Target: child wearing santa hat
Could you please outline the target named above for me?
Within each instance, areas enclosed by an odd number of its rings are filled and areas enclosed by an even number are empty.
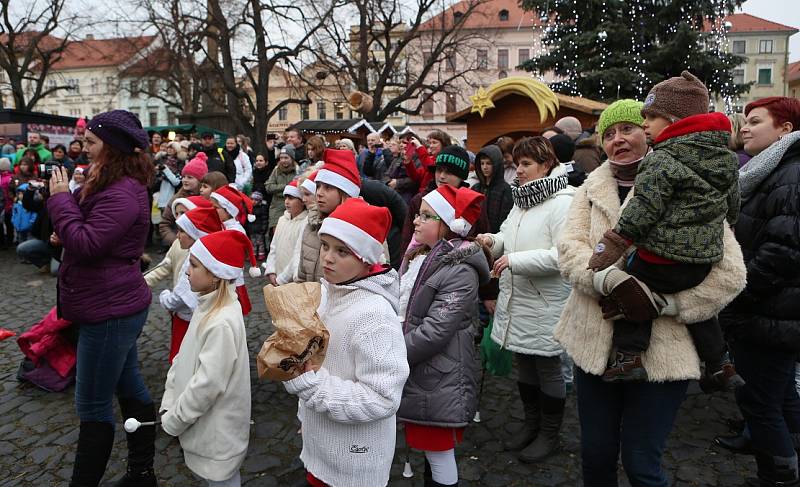
[[[197,304],[196,296],[190,289],[187,273],[188,267],[188,251],[195,241],[206,235],[223,230],[222,224],[215,210],[206,202],[205,206],[194,208],[180,215],[176,221],[178,228],[178,237],[170,250],[177,245],[178,250],[167,256],[159,265],[165,264],[166,272],[172,274],[173,280],[172,289],[163,290],[159,296],[159,303],[171,314],[172,328],[169,358],[171,364],[176,354],[188,327],[193,311]],[[152,273],[144,277],[151,287],[158,281],[154,278],[148,279]],[[192,197],[204,201],[201,197]],[[159,270],[158,266],[154,272]]]
[[[385,486],[388,481],[395,448],[395,415],[409,370],[398,312],[398,275],[390,266],[379,264],[385,239],[391,224],[391,215],[387,209],[372,206],[360,199],[352,198],[339,205],[323,222],[320,227],[323,298],[317,312],[331,335],[323,365],[315,369],[308,361],[302,374],[284,383],[288,392],[299,396],[299,416],[302,422],[303,447],[301,455],[310,485],[357,486]]]
[[[240,486],[241,482],[239,469],[246,456],[249,440],[251,405],[249,355],[242,311],[237,299],[233,282],[241,273],[246,253],[254,260],[252,247],[248,238],[242,232],[227,230],[203,236],[190,247],[188,277],[191,291],[197,294],[198,303],[179,351],[168,373],[161,405],[163,431],[179,438],[187,467],[211,485]]]
[[[272,285],[282,285],[294,281],[299,260],[298,245],[306,225],[308,212],[304,203],[302,193],[297,180],[289,183],[283,190],[285,211],[279,220],[270,243],[269,253],[264,266],[265,274]]]
[[[247,235],[243,223],[255,221],[256,217],[253,213],[253,202],[248,196],[237,189],[235,185],[230,184],[222,187],[212,193],[210,197],[212,205],[216,210],[225,229],[237,231]],[[236,280],[236,291],[240,301],[244,315],[248,315],[252,307],[242,273]],[[252,260],[249,272],[250,277],[260,277],[261,273],[255,260]]]
[[[409,447],[424,451],[426,459],[425,469],[426,485],[457,485],[458,477],[454,448],[463,438],[464,429],[472,419],[477,409],[477,373],[474,344],[475,324],[478,320],[478,288],[489,281],[489,258],[481,246],[465,238],[480,217],[483,195],[467,188],[444,185],[424,196],[418,213],[414,219],[414,237],[419,246],[409,253],[401,268],[401,312],[403,317],[405,341],[412,379],[405,384],[402,401],[397,416],[405,425],[406,442]]]
[[[321,241],[318,234],[324,220],[330,214],[341,204],[350,198],[359,197],[361,181],[354,154],[348,150],[326,149],[323,155],[324,165],[316,174],[314,180],[315,188],[316,209],[309,211],[308,222],[302,236],[302,244],[297,274],[298,282],[318,282],[322,276],[322,266],[319,259]]]

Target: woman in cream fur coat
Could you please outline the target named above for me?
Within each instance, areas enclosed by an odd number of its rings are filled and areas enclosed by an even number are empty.
[[[575,196],[558,246],[559,264],[562,274],[573,287],[555,331],[555,337],[574,360],[581,433],[581,443],[584,486],[617,485],[617,460],[620,455],[631,485],[668,486],[668,481],[661,468],[661,459],[666,440],[685,394],[689,379],[700,378],[699,359],[685,324],[711,319],[739,294],[745,284],[746,273],[740,248],[729,228],[725,227],[723,260],[715,264],[707,278],[699,286],[667,297],[668,304],[660,309],[660,316],[654,320],[650,348],[641,357],[649,375],[648,383],[605,383],[600,377],[606,368],[612,346],[613,322],[605,320],[593,282],[593,272],[587,269],[588,260],[604,233],[615,226],[621,212],[622,201],[630,200],[637,165],[648,151],[640,113],[641,103],[622,99],[606,108],[598,123],[598,132],[609,161],[592,172]]]

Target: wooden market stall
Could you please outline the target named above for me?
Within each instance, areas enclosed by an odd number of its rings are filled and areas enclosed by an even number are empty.
[[[516,140],[525,136],[540,135],[543,129],[552,126],[560,117],[575,116],[585,128],[595,125],[601,113],[608,105],[593,100],[554,93],[547,85],[531,77],[517,76],[499,80],[486,89],[482,87],[471,97],[472,105],[447,117],[447,122],[461,122],[467,125],[467,149],[476,153],[482,147],[495,141],[502,136],[509,136]]]

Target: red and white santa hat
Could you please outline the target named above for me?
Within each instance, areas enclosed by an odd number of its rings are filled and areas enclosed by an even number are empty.
[[[336,208],[323,222],[319,231],[320,235],[326,234],[341,240],[363,261],[369,264],[380,263],[383,252],[383,243],[386,239],[392,220],[391,214],[387,208],[370,205],[360,198],[350,198]]]
[[[252,201],[247,195],[241,192],[233,183],[219,188],[210,195],[232,218],[236,218],[239,222],[243,224],[247,221],[251,222],[255,221],[256,217],[253,213],[253,206]]]
[[[293,180],[284,187],[283,194],[285,196],[290,196],[295,198],[302,199],[302,195],[299,189],[297,180]]]
[[[315,179],[315,183],[325,183],[335,187],[343,191],[351,197],[358,197],[360,193],[361,180],[359,172],[353,152],[348,150],[325,149],[323,156],[324,166],[319,170]]]
[[[308,178],[306,178],[300,186],[312,194],[316,194],[316,178],[319,171],[315,171],[310,174]]]
[[[223,230],[223,225],[216,210],[212,206],[206,207],[198,207],[190,210],[179,217],[176,221],[177,226],[195,240],[197,240],[209,234]]]
[[[200,207],[209,208],[213,207],[212,206],[211,202],[201,196],[191,196],[183,198],[176,198],[171,204],[171,208],[173,215],[177,214],[176,208],[179,204],[184,206],[188,211]]]
[[[230,280],[235,279],[241,275],[246,256],[248,257],[251,267],[249,272],[252,277],[260,277],[260,272],[256,265],[256,261],[252,245],[249,238],[242,232],[234,230],[223,230],[202,237],[194,243],[190,249],[190,253],[198,259],[208,271],[218,278]]]
[[[481,209],[481,204],[484,199],[484,195],[465,187],[455,188],[448,185],[444,185],[422,197],[424,201],[428,203],[442,220],[453,232],[462,237],[466,236],[480,217]]]

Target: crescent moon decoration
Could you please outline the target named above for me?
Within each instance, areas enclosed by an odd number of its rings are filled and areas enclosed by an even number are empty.
[[[493,100],[504,94],[513,93],[528,97],[533,101],[539,112],[541,124],[550,116],[555,117],[559,107],[559,102],[554,92],[545,84],[531,77],[515,76],[496,81],[486,89],[480,87],[475,95],[469,96],[472,103],[471,113],[478,113],[483,118],[486,111],[495,107]]]

